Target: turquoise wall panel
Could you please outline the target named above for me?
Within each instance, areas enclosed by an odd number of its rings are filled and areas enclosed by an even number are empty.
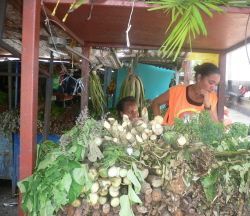
[[[142,80],[144,85],[145,95],[146,99],[153,99],[158,96],[169,88],[169,84],[175,73],[175,71],[162,68],[150,65],[144,64],[138,64],[135,70],[135,72]],[[127,74],[127,68],[121,68],[118,72],[117,80],[116,99],[116,104],[119,99],[121,85]]]

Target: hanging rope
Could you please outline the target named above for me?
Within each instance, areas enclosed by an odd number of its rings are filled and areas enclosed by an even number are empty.
[[[129,30],[130,32],[131,26],[132,28],[131,21],[132,15],[134,10],[135,0],[133,0],[132,6],[130,14],[128,23],[126,33],[126,39],[127,47],[130,47]]]

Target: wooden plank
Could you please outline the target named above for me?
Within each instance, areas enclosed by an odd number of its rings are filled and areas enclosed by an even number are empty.
[[[64,24],[62,21],[55,16],[52,16],[52,12],[47,8],[46,7],[46,6],[43,7],[44,11],[42,12],[46,13],[46,14],[50,20],[51,21],[66,32],[69,36],[76,40],[79,44],[83,46],[84,45],[84,41],[80,38],[72,31],[65,25]]]
[[[21,101],[20,124],[20,180],[21,180],[32,174],[36,159],[36,144],[37,122],[38,84],[38,66],[39,44],[40,22],[40,14],[41,0],[24,0],[23,4],[22,43],[22,61],[21,70]]]
[[[52,83],[53,65],[53,61],[54,59],[53,52],[51,52],[50,55],[49,73],[49,75],[46,80],[46,87],[45,104],[44,122],[44,135],[43,139],[46,140],[48,138],[50,125],[51,107],[52,88]]]
[[[218,117],[220,121],[223,121],[224,119],[224,112],[225,98],[226,76],[226,54],[221,54],[220,56],[219,63],[221,75],[220,76],[220,82],[218,90]]]
[[[2,37],[4,29],[4,23],[6,15],[6,8],[7,4],[5,3],[8,1],[4,0],[1,0],[0,3],[0,39],[2,39]]]
[[[8,61],[8,106],[10,111],[12,108],[12,75],[11,77],[12,70],[11,72],[12,68],[12,64],[11,61]]]
[[[88,107],[88,102],[89,94],[88,90],[89,80],[89,76],[90,72],[89,63],[87,60],[83,59],[82,60],[81,75],[83,79],[84,88],[84,92],[81,95],[81,110],[84,110],[85,107]],[[90,51],[91,47],[86,45],[82,49],[83,56],[89,58],[90,54]]]

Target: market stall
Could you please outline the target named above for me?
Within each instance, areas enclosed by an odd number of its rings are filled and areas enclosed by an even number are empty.
[[[179,211],[190,210],[189,214],[211,211],[216,207],[215,202],[222,198],[221,202],[215,211],[223,211],[226,215],[237,210],[243,214],[248,211],[245,201],[247,196],[243,191],[248,183],[246,174],[249,164],[244,165],[248,158],[247,130],[242,126],[244,133],[240,136],[232,132],[234,135],[228,137],[221,125],[213,125],[216,129],[216,133],[220,132],[216,138],[211,135],[210,140],[214,145],[210,146],[204,146],[204,152],[200,152],[201,147],[197,151],[192,145],[197,142],[206,143],[202,134],[198,129],[201,125],[197,119],[195,124],[190,123],[190,128],[179,124],[180,128],[163,128],[153,123],[141,123],[145,128],[153,131],[153,127],[162,132],[158,134],[143,135],[142,131],[135,135],[136,142],[146,145],[148,139],[150,148],[163,144],[162,149],[168,149],[174,156],[170,159],[175,161],[177,156],[183,158],[186,154],[182,155],[184,146],[191,151],[189,156],[202,158],[209,154],[216,161],[206,161],[197,181],[197,191],[203,191],[203,197],[196,197],[198,201],[190,205],[190,197],[186,197],[192,184],[185,178],[197,178],[192,162],[188,162],[185,158],[181,160],[183,167],[179,164],[165,164],[160,161],[168,157],[161,152],[148,151],[148,156],[153,155],[145,164],[130,163],[126,165],[114,162],[115,167],[123,166],[131,174],[129,180],[133,183],[127,186],[128,193],[121,196],[119,201],[126,205],[121,206],[122,212],[131,212],[132,203],[146,203],[146,195],[141,195],[140,188],[142,184],[142,179],[139,170],[151,165],[150,160],[159,161],[161,169],[151,167],[150,173],[157,177],[159,185],[154,188],[153,182],[147,179],[152,190],[154,200],[150,201],[148,206],[143,209],[135,210],[136,215],[143,214],[165,210],[173,214]],[[171,19],[162,11],[148,11],[152,6],[142,2],[102,0],[90,1],[78,8],[73,12],[69,10],[71,4],[76,1],[63,0],[59,1],[53,0],[45,0],[41,2],[37,1],[23,1],[22,57],[21,110],[21,141],[20,164],[20,180],[32,175],[35,167],[36,153],[37,92],[38,72],[38,50],[40,22],[40,11],[45,17],[45,21],[53,22],[78,42],[82,49],[83,56],[89,58],[91,46],[110,47],[126,47],[144,49],[158,49],[165,36],[165,25]],[[26,183],[20,184],[20,189],[28,199],[23,199],[25,211],[32,213],[38,211],[44,211],[49,215],[56,212],[61,207],[76,200],[77,211],[84,207],[79,204],[84,204],[90,189],[91,182],[96,185],[94,179],[88,179],[86,163],[92,168],[93,156],[87,159],[86,154],[92,151],[98,155],[97,159],[101,159],[105,152],[105,145],[100,149],[96,144],[92,150],[87,143],[93,140],[87,135],[90,132],[88,122],[95,125],[100,131],[112,134],[109,127],[114,124],[114,120],[110,120],[102,129],[102,123],[89,120],[78,122],[71,132],[74,136],[84,130],[83,137],[75,143],[68,140],[68,134],[66,141],[62,139],[60,147],[51,145],[51,154],[40,155],[40,162],[33,175]],[[222,74],[219,89],[219,112],[221,119],[223,114],[225,83],[225,53],[245,43],[249,37],[245,27],[248,22],[249,8],[230,8],[224,8],[226,13],[215,13],[212,19],[202,13],[209,33],[208,37],[197,36],[192,45],[192,50],[218,53],[220,57],[220,63]],[[37,183],[41,180],[39,175],[43,175],[47,168],[54,163],[50,172],[54,174],[55,166],[62,162],[56,158],[62,158],[63,162],[75,160],[73,166],[75,171],[68,175],[62,176],[66,172],[58,167],[59,175],[53,177],[58,178],[62,177],[64,189],[60,189],[55,193],[56,201],[52,203],[51,191],[39,199],[44,200],[46,197],[48,206],[40,205],[38,201],[29,201],[33,194],[32,187],[37,187]],[[229,164],[228,172],[223,173],[224,180],[219,178],[217,174],[212,172],[214,168],[214,162],[220,164]],[[83,57],[82,62],[82,76],[86,79],[84,84],[88,88],[88,79],[90,71],[89,62]],[[228,191],[229,197],[224,200],[225,196],[220,190],[225,181],[231,186],[227,189],[238,193],[233,194]],[[88,104],[88,90],[82,96],[82,109]],[[77,199],[82,191],[78,189],[84,185],[88,187],[79,203]],[[240,164],[230,167],[231,153]],[[126,150],[128,146],[125,144],[121,154],[125,154],[125,160],[131,159]],[[174,140],[164,140],[164,134],[175,134]],[[100,211],[100,206],[91,207],[88,202],[89,212]],[[167,168],[162,166],[172,166],[170,171],[177,170],[166,178]],[[169,209],[164,203],[160,202],[160,198],[169,199]],[[162,192],[159,187],[163,186],[162,179],[167,185],[167,190]],[[232,206],[227,211],[223,205],[232,201]],[[231,144],[218,148],[219,144],[225,143],[229,139]],[[116,143],[118,137],[111,135],[112,140],[104,140]],[[237,176],[230,181],[231,172],[235,171]],[[131,30],[128,35],[128,20],[131,20]],[[127,130],[127,126],[115,125],[122,130]],[[117,187],[114,192],[117,199],[117,191],[120,196],[120,188]],[[96,204],[97,195],[92,195],[93,200],[92,204]],[[198,205],[201,200],[211,204]],[[156,203],[160,205],[155,209],[149,209]],[[139,149],[139,157],[145,153],[142,149]],[[110,211],[115,214],[119,212],[118,208]],[[128,19],[132,11],[134,11],[132,20]],[[128,129],[132,133],[133,128],[140,125],[135,125]],[[243,161],[238,161],[238,154],[245,155],[239,158]],[[216,180],[218,184],[216,188],[212,187]],[[112,205],[116,206],[118,202],[116,198]],[[109,191],[108,202],[111,202],[111,195]],[[181,188],[177,191],[176,181]],[[71,154],[78,152],[73,157],[68,158]],[[189,49],[188,45],[184,45],[184,50]],[[100,134],[100,138],[104,139],[105,134]],[[189,207],[183,207],[185,202]],[[224,159],[221,163],[220,155]],[[171,207],[173,200],[175,207]],[[121,179],[116,173],[115,177]],[[47,157],[52,157],[48,162]],[[53,17],[53,10],[57,7],[55,11]],[[128,36],[131,40],[128,44]],[[65,191],[71,193],[65,195]],[[100,191],[95,189],[95,193]],[[66,21],[62,22],[65,17]]]

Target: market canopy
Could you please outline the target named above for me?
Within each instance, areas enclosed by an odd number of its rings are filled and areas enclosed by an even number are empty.
[[[66,27],[72,31],[75,36],[83,42],[93,46],[108,47],[126,47],[126,31],[130,14],[132,7],[132,1],[122,0],[94,0],[92,5],[89,3],[84,4],[69,15],[64,23]],[[214,14],[213,18],[204,15],[204,19],[208,33],[207,37],[201,36],[195,39],[192,46],[193,50],[197,50],[215,52],[229,51],[235,47],[244,44],[245,38],[250,36],[250,30],[246,32],[250,10],[249,8],[231,8],[225,8],[225,12]],[[132,48],[139,48],[148,49],[159,48],[163,42],[166,36],[165,32],[170,20],[167,14],[162,11],[147,11],[151,6],[142,1],[137,1],[135,6],[131,21],[132,26],[129,35]],[[71,4],[75,0],[61,0],[56,11],[56,17],[60,20],[62,20]],[[57,0],[44,0],[46,7],[52,12],[56,5]]]

